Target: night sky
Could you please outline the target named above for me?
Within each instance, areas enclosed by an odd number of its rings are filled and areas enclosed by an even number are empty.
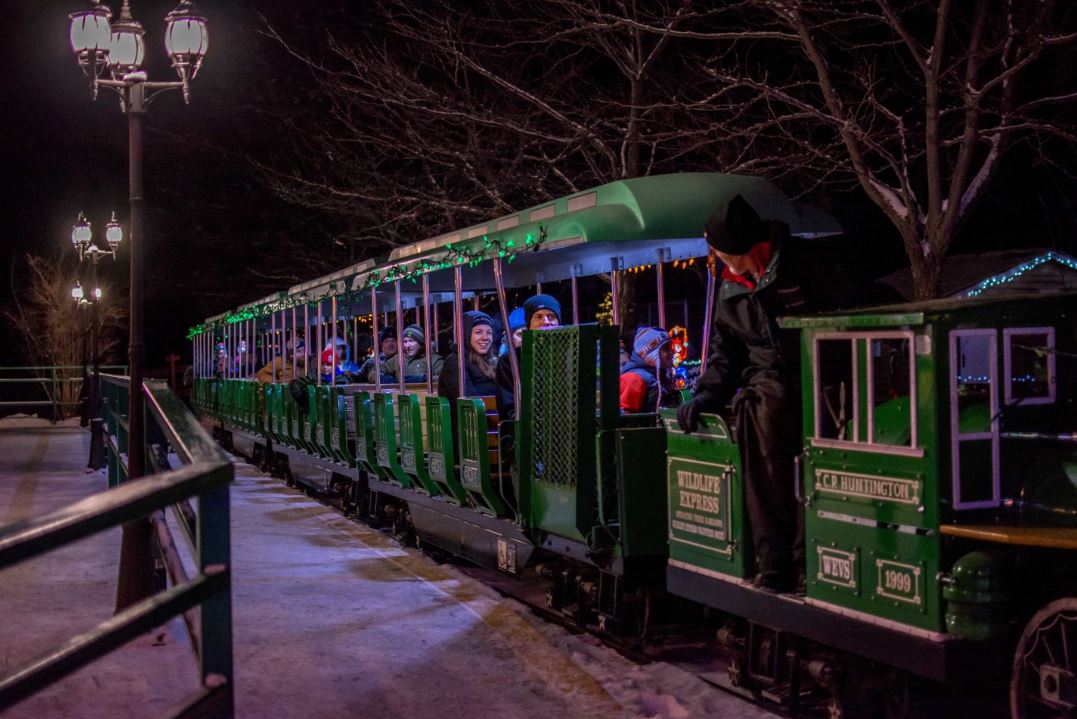
[[[254,179],[247,158],[274,156],[286,142],[266,108],[291,87],[290,102],[303,104],[294,92],[298,69],[258,33],[258,12],[274,14],[277,21],[303,16],[308,24],[315,10],[284,3],[204,0],[197,5],[210,20],[210,53],[193,85],[193,103],[185,107],[179,92],[155,98],[148,113],[145,139],[146,230],[145,234],[147,367],[160,366],[167,351],[189,352],[184,330],[204,318],[292,283],[245,272],[244,265],[251,256],[287,267],[288,258],[273,255],[273,233],[318,230],[300,211],[284,206]],[[6,269],[23,253],[51,254],[69,242],[70,227],[81,209],[89,215],[98,234],[112,209],[127,220],[127,124],[114,94],[103,88],[96,102],[90,102],[87,83],[68,47],[68,14],[85,6],[76,0],[40,0],[9,3],[5,42],[9,60],[4,82],[4,260]],[[1012,154],[984,201],[958,239],[954,252],[1022,246],[1050,247],[1077,252],[1077,194],[1073,180],[1036,168],[1032,154],[1019,150]],[[876,276],[899,268],[905,260],[898,241],[881,214],[855,191],[838,198],[830,209],[849,231],[842,253],[861,272]],[[147,30],[147,68],[151,80],[175,80],[163,48],[163,18],[176,2],[137,0],[131,9]],[[118,262],[102,265],[102,275],[125,284],[127,255],[122,250]],[[2,351],[4,364],[21,363],[16,341],[6,341]],[[10,284],[4,281],[0,302],[10,303]],[[292,78],[282,91],[281,77]],[[114,14],[122,3],[112,0]]]

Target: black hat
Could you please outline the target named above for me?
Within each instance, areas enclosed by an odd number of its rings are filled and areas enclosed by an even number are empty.
[[[729,255],[743,255],[748,253],[754,245],[767,240],[770,234],[768,224],[762,220],[754,208],[741,195],[737,195],[718,208],[705,222],[705,239],[714,249]]]
[[[389,339],[395,339],[396,335],[395,326],[384,326],[379,331],[379,344]]]
[[[560,323],[562,307],[559,301],[555,298],[546,294],[537,294],[527,299],[523,304],[523,308],[525,317],[525,328],[530,326],[531,319],[536,312],[542,309],[550,310],[555,313]]]

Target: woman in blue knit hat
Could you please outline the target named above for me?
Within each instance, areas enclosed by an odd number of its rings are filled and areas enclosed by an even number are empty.
[[[633,344],[633,350],[628,361],[622,369],[620,377],[620,408],[623,413],[657,412],[659,406],[676,406],[678,398],[668,370],[673,366],[671,339],[664,329],[653,327],[641,327],[637,331]]]
[[[438,394],[453,402],[460,397],[492,396],[496,393],[495,376],[497,353],[494,343],[494,330],[492,318],[486,313],[476,310],[463,313],[464,358],[465,370],[465,386],[462,394],[459,384],[457,355],[455,351],[445,359],[438,381]]]

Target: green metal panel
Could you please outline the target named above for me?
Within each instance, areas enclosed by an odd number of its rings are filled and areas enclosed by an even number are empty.
[[[315,456],[325,456],[325,450],[322,446],[321,439],[322,432],[321,401],[322,385],[310,385],[308,389],[307,435],[306,439],[311,452]]]
[[[663,556],[667,554],[666,492],[663,483],[657,479],[665,472],[666,433],[664,428],[651,426],[646,428],[629,428],[616,430],[617,473],[618,485],[616,494],[619,504],[619,553],[624,557],[645,556]]]
[[[331,445],[333,432],[333,421],[335,414],[335,403],[332,399],[333,387],[329,385],[320,385],[318,392],[318,407],[319,415],[318,420],[319,424],[318,441],[320,453],[323,457],[332,461],[337,459]]]
[[[439,487],[431,478],[427,469],[421,416],[422,406],[419,396],[414,394],[397,395],[397,408],[399,413],[400,435],[400,464],[405,473],[409,476],[412,485],[418,491],[434,496],[440,494]]]
[[[355,407],[349,401],[348,395],[338,387],[333,393],[332,403],[333,423],[331,446],[339,462],[349,467],[355,467],[355,458],[352,449],[352,438],[349,431],[354,431],[354,424],[349,415],[349,407]]]
[[[530,500],[520,506],[529,512],[529,527],[584,543],[591,537],[598,513],[597,456],[596,434],[602,429],[613,430],[619,417],[616,407],[619,376],[614,358],[617,344],[617,327],[577,326],[537,332],[525,332],[522,352],[523,388],[517,440],[520,460],[521,490],[526,487]],[[605,372],[598,373],[600,356]]]
[[[411,486],[411,478],[403,469],[399,460],[398,439],[394,397],[390,393],[376,393],[373,399],[375,426],[374,440],[377,463],[382,470],[382,475],[390,482],[406,487]]]
[[[844,519],[832,519],[810,510],[806,515],[808,597],[899,623],[937,632],[943,631],[940,585],[936,578],[940,568],[940,545],[937,533],[910,533],[891,526],[854,524]]]
[[[508,512],[500,496],[491,472],[487,414],[484,400],[475,398],[462,398],[457,401],[459,435],[460,483],[466,491],[471,501],[479,511],[494,516],[506,516]]]
[[[452,436],[451,413],[448,398],[429,395],[426,399],[427,424],[428,471],[431,478],[445,497],[462,505],[466,505],[468,496],[457,476],[455,461],[455,449]]]
[[[752,571],[753,556],[745,512],[740,452],[728,425],[717,415],[702,414],[697,432],[686,434],[679,429],[675,410],[663,410],[662,418],[667,434],[667,461],[669,549],[670,562],[676,566],[703,574],[719,574],[742,578],[749,576]]]
[[[361,391],[352,396],[355,404],[356,436],[356,458],[362,468],[374,478],[388,480],[378,462],[375,441],[375,420],[373,403],[369,392]]]

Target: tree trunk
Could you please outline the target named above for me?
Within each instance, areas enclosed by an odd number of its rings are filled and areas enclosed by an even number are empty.
[[[943,258],[942,254],[929,250],[926,257],[922,252],[910,252],[911,266],[913,278],[914,300],[919,301],[939,298],[941,283],[941,270]],[[931,247],[926,242],[926,246]]]

